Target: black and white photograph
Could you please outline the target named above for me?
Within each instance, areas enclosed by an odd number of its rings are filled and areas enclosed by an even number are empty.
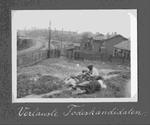
[[[150,15],[150,11],[149,0],[72,0],[0,0],[0,125],[3,124],[25,124],[29,125],[38,124],[46,125],[51,124],[59,125],[76,124],[78,125],[83,124],[89,125],[93,124],[98,125],[109,124],[114,125],[118,124],[122,125],[127,124],[145,124],[150,125],[150,100],[149,96],[150,92],[149,76],[150,72],[149,67],[150,62],[149,57]]]
[[[80,10],[76,9],[77,10],[11,10],[12,38],[12,103],[33,102],[40,102],[44,103],[55,102],[138,102],[137,62],[137,9],[98,9],[88,10],[84,9]]]

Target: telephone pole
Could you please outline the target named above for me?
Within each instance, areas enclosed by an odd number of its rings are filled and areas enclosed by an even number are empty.
[[[63,37],[63,29],[62,27],[61,39],[61,57],[63,53],[63,47],[62,43]]]
[[[48,48],[48,58],[50,58],[50,51],[51,39],[51,21],[49,21],[49,35]]]

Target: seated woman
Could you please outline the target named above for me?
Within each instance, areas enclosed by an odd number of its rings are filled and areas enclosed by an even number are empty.
[[[104,85],[103,79],[99,74],[99,72],[97,68],[96,68],[92,65],[88,65],[87,67],[89,71],[89,73],[92,75],[90,76],[95,78],[93,79],[96,79],[99,83],[101,86],[101,88],[105,88],[106,90],[107,87],[105,83]]]
[[[99,74],[98,69],[97,69],[92,65],[88,65],[87,67],[89,71],[89,72],[91,75],[92,76],[99,76]]]

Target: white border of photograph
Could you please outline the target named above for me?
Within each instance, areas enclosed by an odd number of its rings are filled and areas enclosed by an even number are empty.
[[[17,98],[17,22],[14,17],[15,12],[21,10],[12,10],[11,13],[11,24],[12,42],[11,46],[12,44],[12,103],[57,103],[55,102],[60,103],[64,102],[67,103],[71,102],[75,103],[84,102],[86,103],[91,102],[137,102],[138,100],[138,79],[137,67],[138,69],[137,60],[137,9],[115,9],[113,10],[120,11],[127,11],[129,16],[130,16],[130,23],[131,49],[131,97],[129,98]],[[43,11],[47,11],[45,10],[40,10]],[[37,10],[33,10],[31,11],[35,11]],[[100,8],[99,10],[101,10]]]

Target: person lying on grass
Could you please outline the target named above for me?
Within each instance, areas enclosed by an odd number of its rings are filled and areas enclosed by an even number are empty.
[[[71,86],[73,87],[71,88],[75,88],[80,86],[81,87],[82,85],[85,86],[89,84],[96,83],[93,81],[97,81],[101,88],[107,89],[106,88],[108,87],[104,84],[103,79],[99,74],[98,70],[94,67],[91,65],[90,65],[86,67],[89,69],[85,70],[82,70],[82,73],[76,76],[71,76],[64,81],[66,85]]]

